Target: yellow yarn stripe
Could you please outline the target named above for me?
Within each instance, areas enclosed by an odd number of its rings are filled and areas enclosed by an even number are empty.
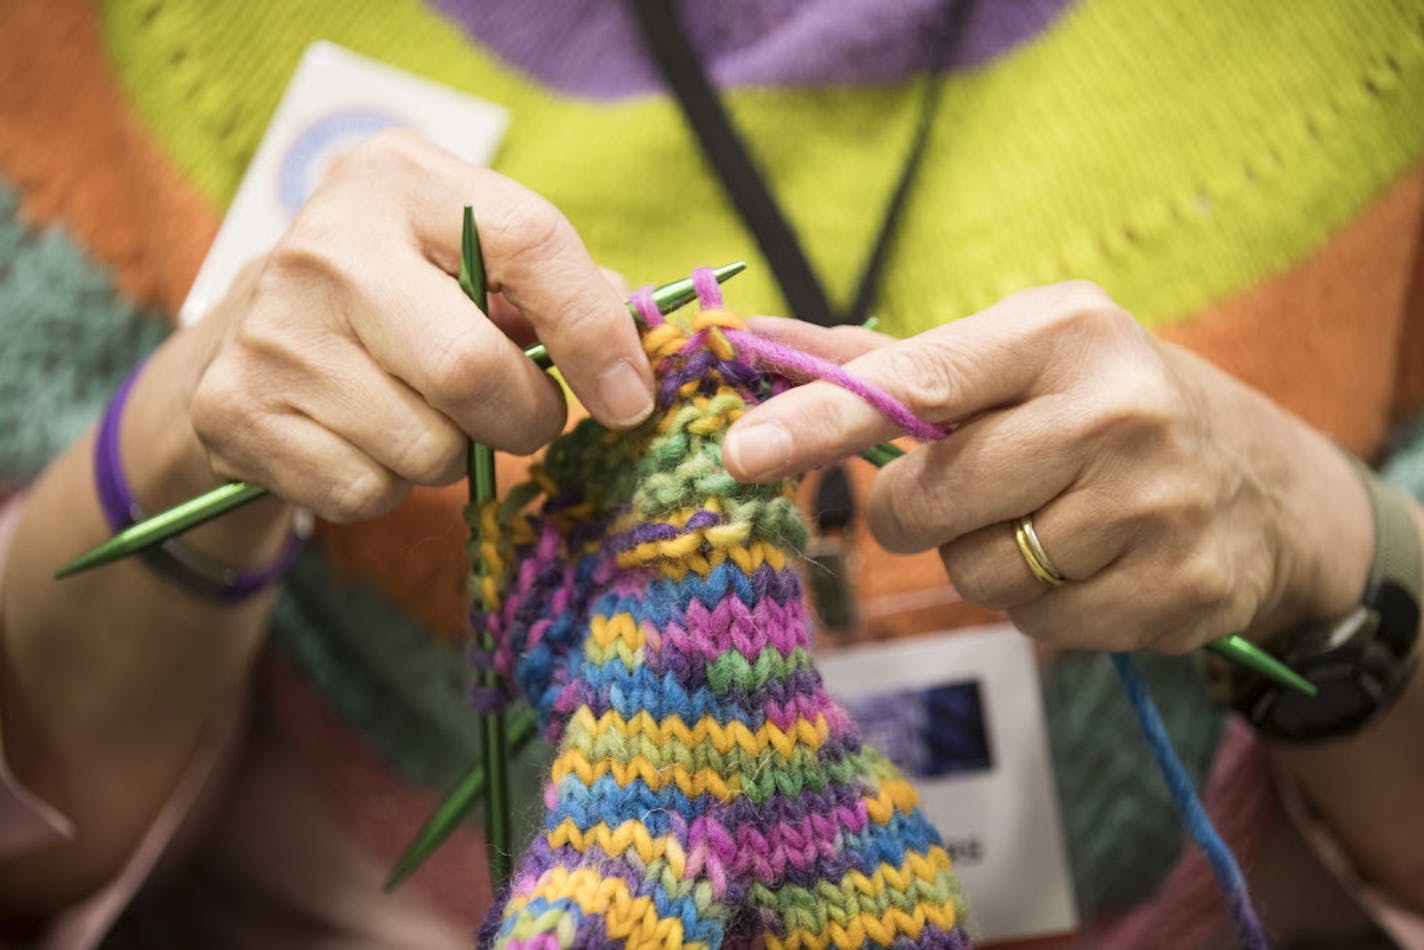
[[[933,925],[947,930],[954,925],[955,917],[953,905],[947,902],[942,908],[920,904],[910,913],[896,907],[887,907],[883,915],[867,913],[857,914],[844,924],[832,922],[823,930],[815,932],[802,929],[790,932],[784,939],[768,936],[766,945],[771,950],[824,950],[830,946],[842,950],[858,950],[869,940],[878,946],[891,947],[897,937],[902,935],[916,940],[926,925]]]
[[[676,878],[681,879],[686,875],[687,856],[680,842],[672,835],[653,836],[643,822],[633,821],[624,822],[612,829],[602,822],[586,830],[580,829],[572,819],[566,819],[545,837],[550,849],[571,845],[581,853],[595,847],[614,857],[632,849],[645,865],[662,859]],[[934,845],[924,855],[908,852],[904,863],[898,866],[883,862],[870,876],[858,871],[851,871],[837,883],[827,883],[820,886],[834,888],[840,892],[840,904],[850,903],[857,894],[873,899],[888,890],[904,893],[917,881],[933,883],[942,872],[952,869],[951,859],[943,848]],[[952,924],[954,917],[952,904],[947,903],[948,919]]]
[[[687,856],[678,840],[670,835],[652,836],[643,822],[630,821],[621,823],[615,830],[602,822],[586,830],[580,829],[573,819],[566,819],[545,837],[551,849],[572,844],[581,854],[594,846],[600,848],[607,854],[617,856],[631,848],[645,864],[658,860],[666,860],[671,871],[680,880],[685,874]]]
[[[618,565],[624,567],[653,564],[667,577],[679,581],[691,571],[704,578],[723,563],[730,559],[744,572],[750,574],[764,563],[776,570],[782,570],[787,564],[786,550],[762,541],[757,541],[748,546],[734,545],[716,549],[708,556],[692,555],[673,560],[677,555],[666,554],[660,542],[637,546],[618,555]]]
[[[590,784],[605,775],[611,775],[621,787],[640,778],[654,791],[673,785],[688,796],[710,794],[725,802],[740,794],[741,783],[737,776],[725,777],[712,768],[688,769],[680,765],[657,767],[642,755],[626,763],[602,759],[592,763],[582,750],[571,748],[556,758],[551,768],[551,780],[555,785],[571,775],[577,775],[584,784]]]
[[[689,750],[708,742],[722,754],[738,747],[749,755],[759,755],[771,749],[786,757],[799,747],[815,750],[821,748],[829,737],[829,726],[823,714],[817,714],[814,722],[803,718],[797,719],[790,730],[783,730],[769,721],[754,731],[738,720],[724,725],[709,717],[703,717],[691,728],[677,715],[659,722],[647,711],[640,711],[628,720],[613,709],[595,718],[589,707],[581,707],[571,719],[571,732],[587,734],[592,741],[610,733],[628,738],[645,737],[660,745],[675,743]]]
[[[882,782],[875,797],[864,799],[870,819],[878,824],[887,824],[896,812],[910,813],[918,803],[918,796],[910,782],[897,778],[890,778]]]
[[[563,899],[572,900],[586,913],[603,915],[608,936],[626,941],[629,948],[646,948],[661,947],[700,950],[707,945],[700,941],[684,942],[681,920],[659,917],[651,898],[633,896],[623,879],[604,878],[588,868],[571,872],[561,867],[555,867],[542,876],[530,894],[512,896],[507,907],[516,910],[539,898],[551,901]]]

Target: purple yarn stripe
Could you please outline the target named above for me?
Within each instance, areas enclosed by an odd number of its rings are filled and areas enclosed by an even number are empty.
[[[899,82],[934,67],[943,58],[934,41],[958,0],[900,0],[872,5],[863,0],[683,0],[679,3],[690,39],[718,87],[806,88]],[[641,41],[625,3],[614,0],[543,0],[533,10],[525,0],[433,0],[433,5],[499,58],[562,94],[607,100],[659,92],[663,84]],[[950,69],[965,70],[979,67],[1042,35],[1075,0],[979,0],[971,11]]]

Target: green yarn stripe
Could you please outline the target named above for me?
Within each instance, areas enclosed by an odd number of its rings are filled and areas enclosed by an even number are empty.
[[[1424,154],[1424,23],[1410,0],[1199,0],[1080,0],[1040,37],[972,74],[952,78],[877,312],[886,331],[905,335],[975,310],[1025,286],[1072,278],[1094,279],[1148,324],[1176,321],[1288,268],[1320,247]],[[506,106],[515,116],[496,167],[550,198],[569,215],[598,259],[637,281],[684,269],[688,261],[749,257],[752,265],[738,287],[739,310],[774,313],[786,310],[767,269],[699,157],[673,104],[661,96],[598,104],[552,93],[497,61],[419,0],[252,0],[242,5],[170,0],[155,8],[107,0],[102,16],[106,43],[129,100],[186,177],[221,208],[230,200],[303,48],[318,36]],[[847,297],[876,222],[864,209],[880,206],[900,164],[884,143],[902,141],[914,124],[918,85],[913,81],[884,87],[733,91],[728,104],[837,300]],[[835,155],[836,161],[807,163],[807,155]],[[579,149],[552,145],[550,130]]]

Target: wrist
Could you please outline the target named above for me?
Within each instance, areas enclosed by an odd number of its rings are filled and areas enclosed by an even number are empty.
[[[1326,437],[1291,417],[1297,449],[1284,463],[1289,473],[1281,472],[1282,487],[1277,534],[1281,540],[1282,584],[1272,609],[1264,613],[1249,633],[1260,640],[1307,623],[1337,620],[1359,605],[1374,556],[1375,540],[1369,495],[1349,455]]]
[[[146,515],[156,514],[224,483],[215,474],[189,420],[190,398],[211,356],[220,328],[207,322],[179,331],[154,354],[136,376],[119,418],[118,461],[132,497]],[[182,545],[204,557],[230,565],[266,565],[279,556],[290,535],[293,512],[291,506],[269,496],[183,534]]]

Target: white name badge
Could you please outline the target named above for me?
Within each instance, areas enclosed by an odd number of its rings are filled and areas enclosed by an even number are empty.
[[[278,240],[335,157],[375,133],[388,128],[407,128],[473,164],[486,165],[492,160],[510,120],[505,109],[359,55],[334,44],[320,40],[307,48],[243,179],[241,185],[179,314],[185,324],[200,318],[220,300],[242,265],[270,248]],[[452,210],[452,229],[458,226],[459,208]]]
[[[1049,754],[1038,675],[1031,642],[1007,624],[825,651],[816,658],[828,690],[861,725],[866,739],[906,772],[917,788],[927,815],[943,836],[970,905],[972,930],[980,943],[1070,934],[1078,924]]]

